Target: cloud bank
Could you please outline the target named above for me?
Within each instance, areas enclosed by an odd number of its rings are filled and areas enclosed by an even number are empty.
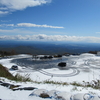
[[[27,8],[27,7],[31,7],[38,6],[44,4],[49,3],[52,1],[50,0],[0,0],[0,14],[6,14],[10,12],[12,12],[18,10],[23,10]]]
[[[16,25],[19,27],[37,27],[50,28],[65,28],[63,27],[55,26],[45,25],[47,24],[43,25],[39,25],[30,23],[20,23]]]
[[[0,27],[32,27],[45,28],[56,28],[54,29],[59,28],[60,28],[60,29],[65,27],[55,26],[54,26],[43,24],[45,25],[39,25],[31,23],[17,23],[19,24],[14,25],[16,24],[0,24]]]
[[[64,41],[79,42],[89,42],[96,43],[100,43],[100,37],[96,37],[90,36],[86,37],[80,36],[74,36],[60,35],[51,35],[40,34],[36,35],[23,35],[25,36],[21,35],[15,35],[11,36],[5,35],[0,36],[0,40],[22,40],[37,41]]]

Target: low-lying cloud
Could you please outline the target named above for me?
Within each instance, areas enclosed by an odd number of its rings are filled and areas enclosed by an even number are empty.
[[[86,37],[80,36],[74,36],[60,35],[51,35],[39,34],[37,35],[23,35],[25,36],[21,35],[17,35],[13,36],[15,35],[11,36],[5,35],[0,36],[0,40],[22,40],[37,41],[64,41],[79,42],[87,42],[85,41],[95,43],[100,43],[100,37],[96,37],[90,36]]]

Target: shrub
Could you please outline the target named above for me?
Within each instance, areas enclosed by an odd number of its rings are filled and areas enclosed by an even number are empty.
[[[11,80],[24,82],[28,81],[32,81],[29,77],[29,75],[27,75],[24,77],[18,74],[17,73],[14,77],[8,70],[8,69],[0,64],[0,77],[4,77]]]
[[[28,77],[24,77],[18,74],[16,74],[15,77],[15,81],[20,81],[25,82],[29,81],[29,82],[33,81]]]
[[[8,72],[7,68],[3,66],[0,64],[0,77],[4,77],[8,79],[13,80],[14,78],[14,76],[10,73]]]

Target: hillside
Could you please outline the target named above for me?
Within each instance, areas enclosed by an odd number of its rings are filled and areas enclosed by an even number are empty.
[[[25,53],[30,54],[60,54],[69,53],[73,54],[76,53],[80,53],[92,51],[99,51],[100,49],[100,44],[94,43],[74,43],[58,42],[43,42],[27,41],[0,41],[0,51],[12,51],[12,50],[19,54]]]

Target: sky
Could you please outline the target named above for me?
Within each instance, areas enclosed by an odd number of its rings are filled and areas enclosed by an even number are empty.
[[[99,43],[100,41],[100,0],[0,0],[0,40],[18,40],[37,41],[61,41],[80,42],[92,42]]]

